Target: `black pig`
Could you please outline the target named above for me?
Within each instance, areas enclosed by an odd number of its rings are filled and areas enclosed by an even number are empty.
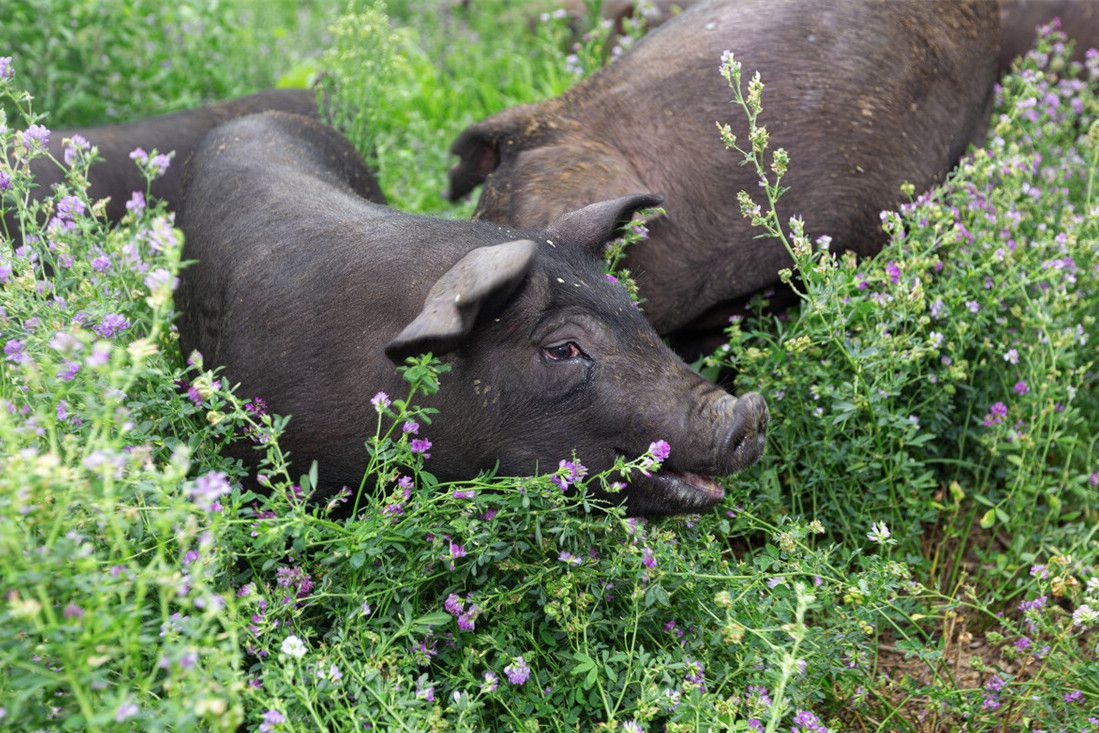
[[[746,123],[729,102],[731,94],[717,70],[722,52],[730,48],[748,71],[759,70],[766,85],[763,117],[774,147],[786,147],[793,160],[780,213],[804,215],[809,233],[832,236],[835,246],[868,255],[883,246],[878,213],[899,203],[899,185],[907,179],[923,190],[941,179],[987,122],[999,46],[997,5],[991,0],[865,2],[861,0],[712,0],[695,5],[648,35],[628,53],[556,99],[504,111],[466,129],[451,148],[462,160],[450,171],[450,197],[457,200],[484,182],[476,218],[523,227],[543,227],[563,213],[595,201],[637,191],[664,191],[669,216],[653,225],[651,239],[630,248],[626,262],[639,281],[647,315],[661,334],[680,329],[710,309],[723,308],[777,282],[777,273],[791,261],[779,242],[761,238],[739,212],[735,196],[741,189],[760,196],[755,175],[721,144],[714,121],[730,121],[739,138],[746,139]]]
[[[308,118],[271,112],[231,121],[210,133],[190,162],[179,220],[186,237],[184,258],[198,263],[184,270],[178,296],[183,349],[197,349],[248,394],[262,395],[277,412],[293,415],[282,443],[299,460],[319,459],[325,491],[359,483],[368,458],[363,445],[377,418],[370,397],[378,388],[395,394],[402,386],[392,367],[409,355],[431,350],[454,368],[431,404],[441,410],[430,426],[431,470],[443,480],[471,477],[497,463],[509,475],[552,469],[574,449],[593,471],[611,467],[617,455],[638,456],[657,438],[670,442],[671,455],[660,474],[635,480],[623,496],[631,513],[653,515],[701,510],[722,499],[722,489],[708,476],[735,472],[754,462],[762,450],[768,410],[758,393],[735,398],[695,374],[667,348],[621,288],[602,276],[601,248],[632,211],[660,201],[649,195],[629,195],[564,213],[543,229],[514,229],[485,222],[452,221],[404,214],[367,199],[374,190],[373,178],[349,143],[337,132]]]

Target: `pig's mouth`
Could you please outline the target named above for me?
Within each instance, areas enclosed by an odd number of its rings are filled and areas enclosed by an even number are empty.
[[[672,513],[697,511],[711,507],[724,499],[726,490],[712,477],[693,473],[663,470],[652,475],[650,480],[658,497],[668,505]]]
[[[627,494],[625,500],[629,515],[655,516],[702,512],[721,502],[725,497],[724,487],[712,476],[677,469],[666,463],[660,470],[648,476],[635,472],[629,477]],[[738,430],[734,432],[727,449],[731,454],[731,459],[726,467],[729,474],[738,472],[756,462],[764,450],[767,414],[764,408],[756,419],[754,429],[746,431]],[[620,455],[630,455],[625,451],[619,450]]]
[[[655,516],[701,512],[721,502],[725,496],[725,489],[714,477],[685,471],[678,471],[664,467],[648,476],[634,471],[630,477],[624,499],[630,515]]]

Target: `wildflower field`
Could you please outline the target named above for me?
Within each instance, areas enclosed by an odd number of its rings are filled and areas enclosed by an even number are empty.
[[[134,119],[273,86],[316,86],[327,95],[329,115],[364,153],[397,208],[452,217],[468,217],[473,204],[448,205],[443,198],[450,143],[464,126],[505,107],[556,95],[616,56],[644,31],[642,20],[617,42],[597,23],[577,38],[553,5],[481,0],[443,10],[434,1],[253,0],[19,0],[0,26],[0,208],[22,224],[22,242],[0,231],[0,730],[257,730],[946,731],[1099,731],[1099,190],[1099,56],[1074,66],[1055,27],[1001,84],[987,138],[937,190],[903,192],[908,203],[881,217],[891,242],[873,261],[831,254],[828,237],[774,213],[784,171],[798,165],[758,133],[736,141],[727,123],[768,124],[766,86],[732,56],[713,61],[730,85],[728,116],[713,131],[767,183],[729,203],[791,250],[797,267],[783,276],[801,295],[799,307],[775,317],[762,296],[727,328],[728,343],[696,367],[735,374],[737,389],[763,392],[772,412],[767,452],[757,466],[727,481],[728,500],[707,514],[645,521],[588,500],[584,455],[563,455],[556,474],[441,483],[431,474],[431,415],[418,398],[447,387],[446,366],[426,356],[403,367],[407,393],[375,396],[377,423],[364,426],[364,462],[381,491],[349,490],[322,507],[307,500],[320,470],[297,457],[291,474],[277,440],[286,417],[270,415],[260,395],[237,394],[213,366],[179,350],[172,301],[183,241],[164,205],[137,191],[121,224],[108,225],[84,189],[95,151],[72,137],[62,159],[69,181],[41,204],[31,201],[27,163],[61,127]],[[258,493],[244,490],[246,471],[219,451],[230,441],[250,441],[266,455]],[[150,179],[179,161],[151,149],[130,156]],[[677,446],[658,442],[629,466],[650,471]]]

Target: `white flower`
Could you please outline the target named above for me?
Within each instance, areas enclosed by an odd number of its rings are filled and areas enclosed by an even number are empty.
[[[877,522],[872,524],[871,530],[867,535],[868,539],[872,542],[884,544],[890,539],[891,534],[885,522]]]
[[[281,646],[282,653],[294,658],[301,658],[307,653],[307,649],[303,641],[295,635],[289,635],[283,642]]]

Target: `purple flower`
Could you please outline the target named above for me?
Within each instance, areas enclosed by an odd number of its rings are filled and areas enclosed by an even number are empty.
[[[77,160],[80,151],[86,151],[90,149],[90,145],[86,138],[78,134],[74,134],[70,140],[70,144],[65,146],[63,153],[63,158],[66,165],[72,167]]]
[[[1024,612],[1031,611],[1039,611],[1044,608],[1047,602],[1047,596],[1041,596],[1031,600],[1025,600],[1020,602],[1018,606],[1019,610]]]
[[[1013,348],[1003,354],[1003,359],[1009,363],[1013,364],[1018,364],[1019,359],[1019,355],[1017,349]]]
[[[148,158],[148,154],[143,148],[139,147],[129,153],[129,158],[139,163],[144,163]]]
[[[146,207],[146,201],[143,192],[137,191],[132,192],[130,200],[126,204],[126,210],[139,215]]]
[[[791,728],[791,733],[828,733],[828,729],[823,724],[816,715],[809,711],[798,711],[795,715],[792,721],[794,724]]]
[[[276,571],[276,582],[278,586],[288,588],[294,588],[297,598],[302,598],[308,595],[314,587],[314,582],[309,574],[299,567],[283,566],[279,566]]]
[[[110,258],[102,254],[100,254],[92,259],[90,263],[93,270],[101,273],[110,268],[111,264]]]
[[[1063,699],[1065,703],[1070,704],[1078,702],[1082,700],[1083,696],[1082,691],[1078,690],[1077,690],[1063,694]]]
[[[885,269],[891,283],[895,284],[899,283],[900,275],[900,269],[894,261],[889,261],[887,264]]]
[[[451,559],[456,559],[465,557],[467,553],[464,545],[460,545],[450,541],[449,546],[449,555]]]
[[[110,338],[123,331],[129,328],[131,324],[125,317],[119,314],[110,313],[103,317],[100,323],[92,329],[103,338]]]
[[[975,301],[966,301],[965,305],[971,313],[975,313],[979,312],[980,308],[980,304]]]
[[[493,692],[498,688],[499,678],[495,672],[491,671],[487,671],[483,674],[484,682],[480,690],[485,693],[489,693]]]
[[[772,706],[772,701],[766,688],[760,685],[749,685],[747,689],[746,699],[749,705],[755,707],[757,706],[768,707]]]
[[[863,291],[867,289],[868,285],[866,281],[866,276],[862,273],[856,273],[855,278],[856,286],[858,290]]]
[[[988,427],[1002,423],[1007,415],[1007,407],[1002,401],[998,401],[990,406],[989,413],[983,420],[983,426]]]
[[[402,431],[406,434],[410,434],[414,435],[418,434],[420,425],[414,421],[405,421],[402,426]]]
[[[64,359],[62,363],[63,368],[56,375],[59,380],[64,382],[68,382],[74,379],[80,368],[80,364],[75,361]]]
[[[65,619],[81,618],[85,615],[85,611],[78,605],[74,602],[71,602],[66,605],[63,611],[63,615]]]
[[[287,721],[285,717],[279,710],[269,709],[263,714],[263,721],[259,727],[260,733],[269,733],[275,729],[275,727],[281,725]]]
[[[475,490],[456,490],[453,494],[454,498],[459,499],[473,499],[476,494]]]
[[[214,512],[221,510],[221,506],[217,499],[231,492],[231,487],[225,474],[217,471],[212,471],[196,479],[185,491],[186,496],[197,504],[202,510]]]
[[[0,191],[11,190],[12,186],[10,176],[6,173],[0,170]]]
[[[170,164],[170,156],[165,154],[157,154],[150,160],[150,164],[158,169],[160,175],[165,173]]]
[[[481,612],[480,607],[473,602],[465,612],[458,617],[457,621],[459,629],[463,631],[471,631],[475,629],[475,622]]]
[[[513,685],[519,686],[524,684],[530,677],[530,668],[521,655],[513,659],[513,663],[507,666],[503,670],[509,682]]]
[[[6,81],[12,78],[14,74],[12,66],[13,57],[7,56],[5,57],[0,57],[0,81]]]
[[[645,566],[651,569],[657,567],[657,562],[651,548],[647,546],[642,549],[642,561]]]
[[[1027,650],[1031,645],[1031,640],[1025,636],[1021,636],[1015,641],[1013,645],[1017,652],[1023,652]]]
[[[1026,394],[1029,392],[1029,388],[1025,381],[1021,380],[1014,385],[1014,390],[1016,394],[1021,396]]]
[[[163,268],[157,268],[148,274],[144,280],[145,284],[152,292],[166,286],[173,290],[175,290],[179,282],[178,278],[173,276],[169,271]],[[245,406],[247,408],[254,403],[263,405],[263,409],[258,412],[253,412],[253,414],[263,415],[266,411],[266,406],[261,398],[255,398]]]
[[[563,460],[559,462],[559,468],[555,476],[551,478],[551,482],[558,486],[563,492],[588,473],[587,468],[578,462]]]
[[[385,392],[378,391],[370,401],[371,403],[380,414],[382,412],[391,405],[391,401]]]
[[[684,679],[685,681],[698,687],[700,691],[705,692],[705,681],[704,668],[702,663],[698,661],[689,661],[686,665],[686,670]]]
[[[457,594],[451,593],[444,602],[444,607],[447,612],[456,617],[460,615],[464,609],[464,603]]]
[[[47,147],[50,134],[50,130],[43,126],[32,123],[23,133],[23,141],[25,146],[28,150],[32,149],[37,141],[42,147]]]
[[[59,216],[66,219],[73,219],[84,214],[85,210],[84,203],[78,198],[74,196],[64,196],[57,204],[56,209]]]
[[[138,705],[128,701],[121,705],[116,712],[115,718],[116,722],[121,723],[137,715],[139,711]]]
[[[8,360],[18,364],[26,363],[30,361],[30,357],[24,353],[24,349],[25,345],[24,341],[17,339],[11,339],[6,342],[4,348],[4,352]]]
[[[645,733],[639,723],[633,720],[623,722],[622,729],[623,733]]]
[[[430,459],[431,456],[429,452],[432,446],[432,442],[425,438],[418,438],[410,440],[409,447],[412,453],[422,454],[425,459]]]
[[[424,687],[422,683],[418,681],[415,695],[419,698],[423,699],[429,702],[435,702],[434,687],[435,686],[431,685]]]
[[[648,451],[657,461],[663,462],[669,457],[671,449],[669,444],[663,440],[659,440],[650,444]]]
[[[573,555],[567,551],[561,551],[558,556],[558,560],[569,565],[577,566],[583,563],[583,559]]]

